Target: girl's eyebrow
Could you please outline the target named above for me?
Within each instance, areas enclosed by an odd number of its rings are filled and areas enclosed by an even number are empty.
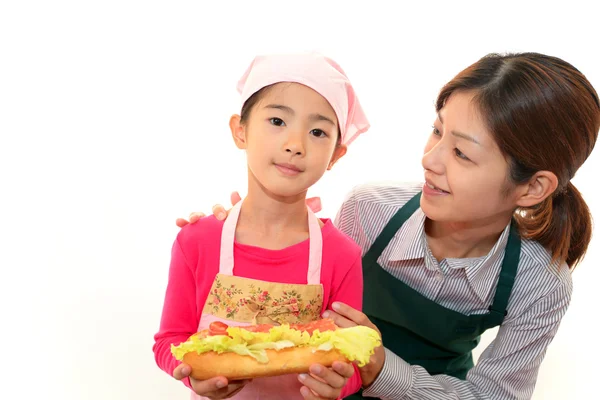
[[[280,110],[287,113],[291,115],[295,115],[295,111],[291,108],[287,106],[278,104],[270,104],[265,106],[265,108],[276,109]],[[313,121],[323,121],[328,122],[333,125],[337,125],[329,118],[323,115],[319,114],[310,114],[309,119]]]

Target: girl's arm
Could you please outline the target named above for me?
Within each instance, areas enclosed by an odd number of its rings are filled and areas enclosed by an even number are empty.
[[[174,370],[180,363],[171,355],[171,344],[177,345],[182,342],[187,340],[190,335],[196,333],[198,325],[196,299],[196,288],[195,279],[181,246],[178,236],[173,245],[169,274],[159,332],[154,336],[155,342],[153,349],[157,366],[172,376]],[[182,380],[186,386],[190,387],[189,379]]]

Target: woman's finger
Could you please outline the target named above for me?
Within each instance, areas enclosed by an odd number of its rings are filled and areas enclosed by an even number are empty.
[[[212,212],[218,220],[225,220],[227,215],[227,212],[223,206],[219,204],[212,206]]]
[[[233,192],[232,192],[230,196],[230,200],[233,207],[234,206],[239,202],[241,201],[241,197],[237,191]]]
[[[190,222],[185,219],[181,218],[177,218],[176,220],[176,224],[179,228],[183,228],[185,226],[189,224],[189,223]]]
[[[355,371],[353,364],[342,362],[335,361],[332,366],[333,371],[334,371],[341,376],[345,378],[349,378],[353,376]]]
[[[313,197],[311,198],[307,198],[306,201],[307,206],[315,213],[321,211],[322,207],[321,199],[318,197]]]
[[[302,386],[300,390],[301,395],[302,395],[305,400],[322,400],[322,398],[314,393],[312,390],[305,386]]]
[[[365,314],[343,303],[339,302],[334,302],[332,305],[333,310],[338,314],[343,317],[349,320],[354,322],[355,324],[375,328],[374,324],[371,322]]]
[[[205,217],[205,214],[201,212],[194,212],[190,214],[189,219],[190,223],[192,224],[196,222],[202,218]]]
[[[322,314],[323,318],[329,318],[333,320],[335,324],[339,327],[344,328],[352,327],[357,325],[355,322],[348,319],[340,315],[333,311],[329,310],[327,310]]]
[[[348,377],[352,376],[354,369],[350,364],[346,364],[349,369],[343,369],[344,374],[342,375],[330,368],[327,368],[318,364],[316,364],[311,366],[309,370],[311,375],[321,382],[322,382],[335,389],[341,389],[345,384]]]
[[[327,368],[318,364],[312,365],[310,368],[310,375],[306,374],[299,375],[299,379],[312,393],[306,392],[305,398],[310,398],[315,395],[321,398],[337,398],[348,379],[354,373],[354,369],[351,364],[343,363],[337,363],[336,370]]]

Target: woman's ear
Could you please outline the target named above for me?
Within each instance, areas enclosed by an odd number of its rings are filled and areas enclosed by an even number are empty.
[[[327,170],[331,170],[335,163],[346,154],[347,150],[347,146],[345,145],[337,145],[335,149],[329,164]]]
[[[525,186],[523,191],[519,196],[517,200],[517,204],[519,207],[526,208],[532,207],[542,202],[554,193],[558,186],[558,179],[555,174],[549,171],[537,171]]]
[[[230,128],[233,139],[236,145],[240,149],[246,149],[247,145],[246,127],[241,123],[241,119],[240,115],[235,114],[231,116],[229,123]]]

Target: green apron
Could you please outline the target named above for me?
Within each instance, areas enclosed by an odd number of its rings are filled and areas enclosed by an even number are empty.
[[[508,302],[518,267],[521,244],[520,237],[512,224],[494,298],[488,314],[465,315],[446,308],[427,298],[386,271],[376,261],[403,224],[420,207],[420,192],[395,214],[377,238],[363,259],[363,276],[364,282],[363,311],[381,332],[384,346],[410,364],[420,365],[432,375],[443,374],[465,379],[468,371],[473,367],[472,352],[479,342],[480,336],[485,330],[500,325],[505,317]],[[347,398],[354,399],[363,398],[360,392]]]

